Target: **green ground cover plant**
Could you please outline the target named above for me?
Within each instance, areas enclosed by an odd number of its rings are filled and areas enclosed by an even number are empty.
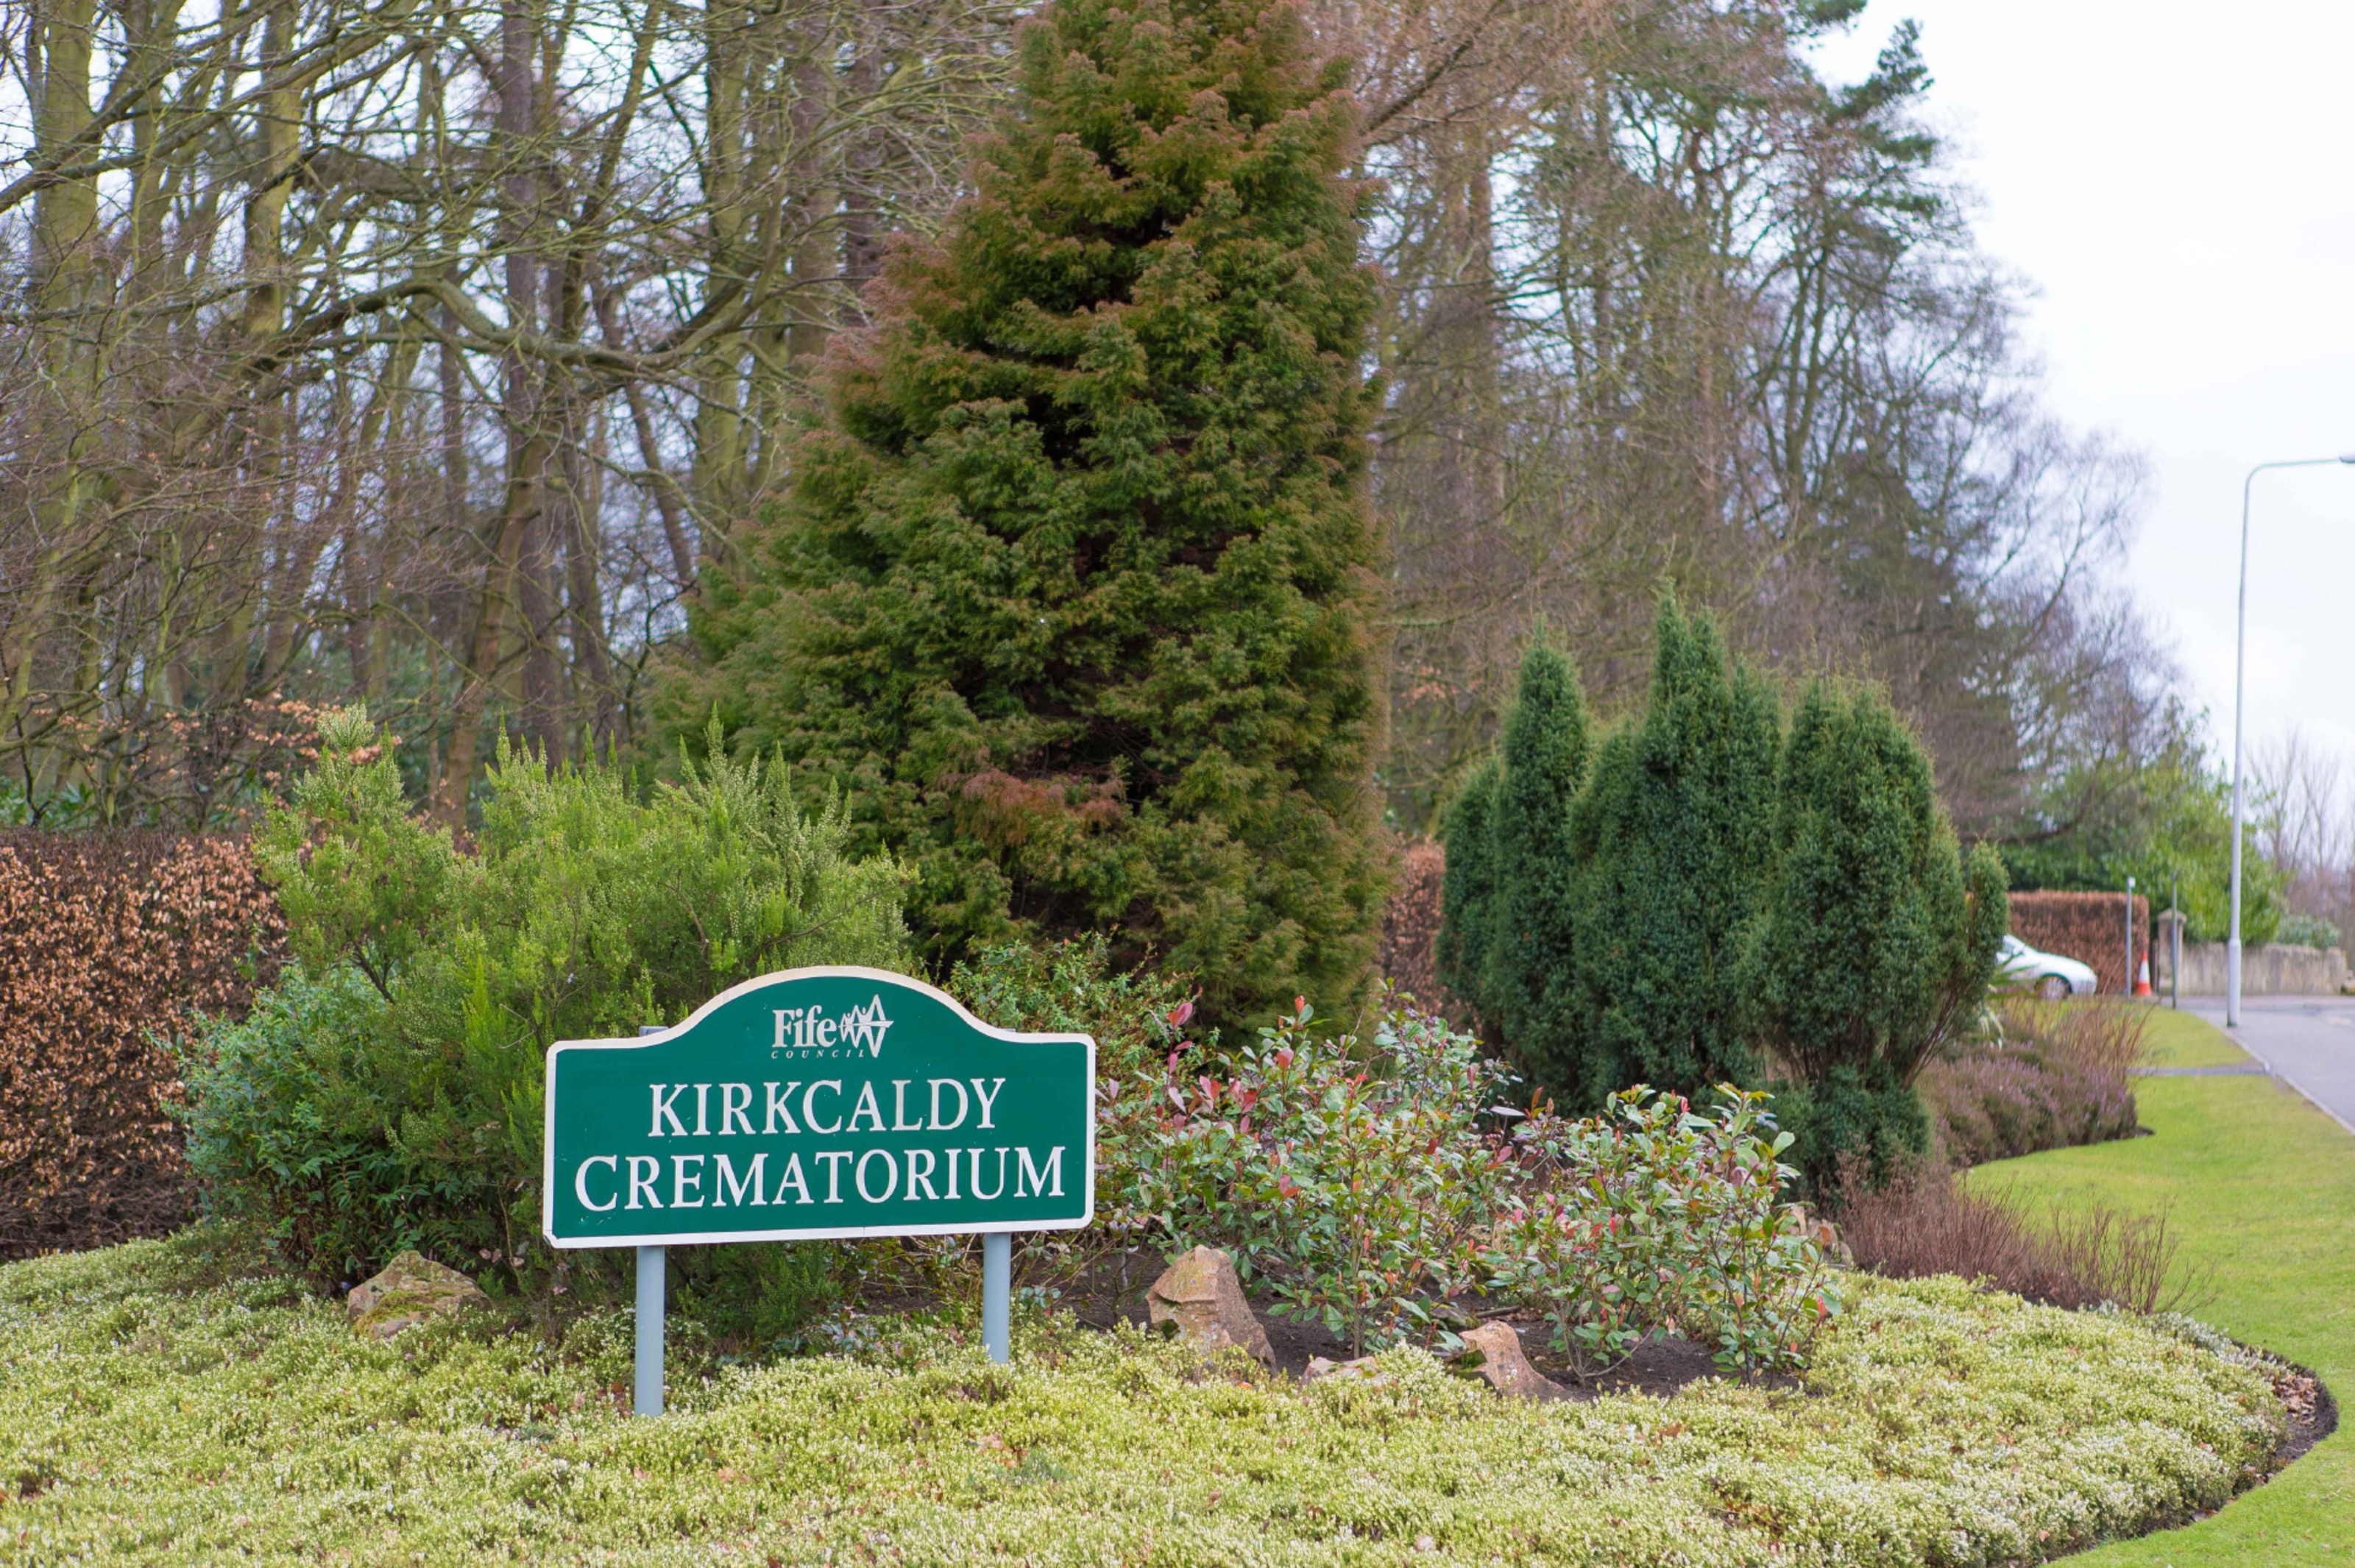
[[[586,1317],[559,1344],[481,1315],[373,1344],[293,1277],[226,1269],[239,1242],[208,1227],[171,1239],[0,1268],[0,1560],[206,1563],[1097,1563],[1760,1564],[2029,1563],[2217,1505],[2251,1481],[2279,1432],[2264,1378],[2158,1328],[2121,1317],[2062,1313],[1951,1282],[1864,1282],[1800,1385],[1776,1388],[1708,1379],[1664,1401],[1636,1394],[1540,1406],[1502,1401],[1410,1346],[1384,1353],[1380,1386],[1301,1387],[1235,1366],[1206,1378],[1180,1346],[1020,1319],[1012,1369],[989,1366],[963,1318],[884,1328],[867,1352],[729,1370],[683,1356],[670,1416],[636,1422],[616,1408],[628,1360],[625,1317]]]
[[[2164,1210],[2181,1245],[2179,1267],[2205,1275],[2207,1297],[2199,1316],[2235,1337],[2307,1365],[2345,1401],[2355,1392],[2355,1139],[2286,1086],[2260,1077],[2145,1078],[2137,1083],[2141,1116],[2154,1136],[2044,1153],[1980,1168],[1970,1182],[2030,1208],[2105,1204],[2146,1213]],[[2355,1560],[2355,1436],[2343,1427],[2272,1483],[2190,1528],[2110,1547],[2083,1559],[2086,1568],[2321,1568]],[[2163,1065],[2207,1065],[2246,1059],[2224,1034],[2192,1014],[2150,1009],[2155,1054]]]

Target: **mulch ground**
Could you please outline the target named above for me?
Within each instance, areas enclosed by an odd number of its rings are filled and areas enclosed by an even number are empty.
[[[1527,1323],[1513,1324],[1531,1363],[1576,1399],[1591,1399],[1601,1393],[1640,1392],[1664,1397],[1701,1378],[1723,1375],[1704,1346],[1673,1336],[1654,1336],[1612,1372],[1592,1380],[1579,1380],[1546,1345],[1543,1328]],[[1107,1329],[1121,1320],[1142,1326],[1149,1321],[1145,1294],[1166,1265],[1162,1253],[1151,1248],[1102,1255],[1075,1279],[1063,1282],[1056,1304],[1090,1327]],[[1251,1302],[1268,1337],[1280,1371],[1297,1378],[1314,1359],[1349,1360],[1350,1346],[1321,1322],[1305,1322],[1276,1315],[1273,1298],[1261,1292]],[[1484,1318],[1495,1318],[1475,1299],[1465,1304]],[[1795,1385],[1796,1379],[1766,1379],[1769,1386]]]

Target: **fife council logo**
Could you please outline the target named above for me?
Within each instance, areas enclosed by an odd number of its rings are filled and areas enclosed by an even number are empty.
[[[884,1040],[892,1021],[886,1016],[879,992],[864,1007],[853,1007],[837,1017],[829,1017],[818,1007],[773,1009],[776,1022],[772,1059],[828,1059],[858,1056],[879,1057]]]

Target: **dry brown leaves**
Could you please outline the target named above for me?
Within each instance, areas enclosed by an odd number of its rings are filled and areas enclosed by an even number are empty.
[[[284,943],[282,924],[241,840],[143,832],[66,835],[26,830],[0,833],[0,1258],[94,1246],[161,1231],[186,1218],[190,1201],[178,1128],[167,1110],[180,1091],[176,1064],[166,1041],[184,1036],[197,1013],[238,1013],[249,1003],[254,983],[273,975]]]

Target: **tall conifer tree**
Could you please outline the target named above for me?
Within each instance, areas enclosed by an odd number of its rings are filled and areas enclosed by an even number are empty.
[[[1582,931],[1573,962],[1580,1057],[1576,1093],[1590,1105],[1618,1088],[1639,1082],[1699,1096],[1718,1082],[1756,1083],[1761,1068],[1744,1033],[1749,1010],[1742,958],[1772,877],[1779,713],[1774,695],[1753,674],[1732,664],[1706,614],[1682,615],[1672,597],[1663,596],[1657,619],[1656,661],[1644,719],[1601,743],[1590,783],[1573,812],[1571,853],[1577,866],[1574,897]]]
[[[1374,398],[1360,371],[1375,292],[1359,260],[1360,187],[1345,177],[1357,116],[1339,66],[1314,62],[1296,11],[1264,0],[1059,0],[1022,28],[1017,107],[977,153],[975,187],[935,245],[901,250],[870,298],[874,325],[839,343],[825,377],[829,417],[800,445],[791,501],[741,541],[745,570],[715,589],[698,630],[711,662],[687,703],[717,705],[744,745],[778,745],[809,770],[850,785],[865,832],[913,864],[920,879],[908,911],[936,958],[1011,933],[1109,930],[1127,951],[1198,975],[1214,1019],[1263,1018],[1301,990],[1335,997],[1359,980],[1371,949],[1383,877],[1371,767],[1385,724],[1374,613],[1379,555],[1364,476]]]

